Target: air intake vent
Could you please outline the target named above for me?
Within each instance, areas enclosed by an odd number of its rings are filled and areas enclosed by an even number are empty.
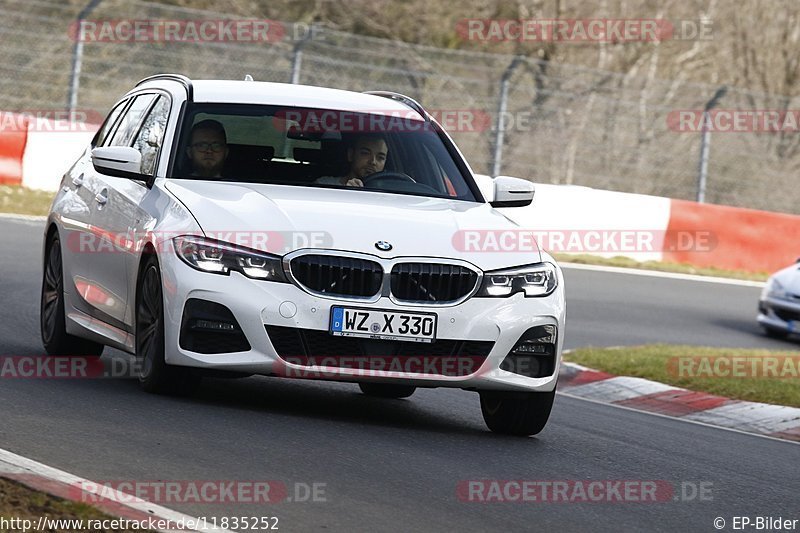
[[[323,366],[366,370],[395,371],[410,373],[436,374],[450,376],[466,376],[477,372],[483,364],[494,346],[493,341],[477,341],[437,339],[435,343],[425,344],[409,342],[363,339],[331,335],[326,331],[265,325],[267,334],[278,355],[287,362],[302,366]]]

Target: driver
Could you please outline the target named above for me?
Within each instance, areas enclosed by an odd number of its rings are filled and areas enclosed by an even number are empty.
[[[339,185],[354,187],[364,187],[362,179],[370,175],[384,170],[388,152],[388,146],[382,134],[361,134],[354,139],[347,152],[347,157],[349,164],[349,169],[346,175],[341,177],[325,176],[315,180],[316,184]]]

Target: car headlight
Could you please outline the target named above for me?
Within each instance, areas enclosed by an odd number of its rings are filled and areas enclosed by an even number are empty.
[[[770,278],[767,284],[766,289],[768,296],[775,298],[788,298],[788,294],[786,288],[775,278]]]
[[[550,295],[557,286],[557,276],[555,266],[550,263],[540,263],[532,265],[502,270],[486,272],[480,289],[476,296],[483,297],[506,297],[521,292],[527,297],[540,297]]]
[[[289,282],[283,271],[280,257],[270,254],[240,247],[236,245],[195,236],[181,236],[173,239],[176,253],[180,259],[193,268],[205,272],[227,275],[232,271],[238,272],[250,278],[261,280],[280,282]]]

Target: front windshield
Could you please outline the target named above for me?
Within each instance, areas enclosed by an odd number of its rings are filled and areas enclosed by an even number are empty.
[[[440,132],[413,112],[404,117],[328,110],[255,105],[213,104],[193,104],[186,113],[171,177],[345,189],[356,191],[366,190],[473,201],[478,201],[479,192],[463,163],[459,165]]]

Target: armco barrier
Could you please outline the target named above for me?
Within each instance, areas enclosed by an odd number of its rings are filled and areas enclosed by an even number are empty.
[[[792,264],[800,254],[800,216],[718,205],[698,203],[680,200],[672,200],[665,244],[669,247],[675,240],[675,236],[682,232],[709,232],[713,239],[713,247],[709,250],[669,251],[664,254],[665,261],[691,264],[695,266],[742,270],[753,272],[772,272]]]
[[[22,183],[23,163],[23,156],[26,148],[27,136],[27,121],[13,114],[5,113],[0,112],[0,184],[11,184],[18,185]],[[5,124],[13,124],[6,129]],[[26,127],[19,127],[20,123]]]

